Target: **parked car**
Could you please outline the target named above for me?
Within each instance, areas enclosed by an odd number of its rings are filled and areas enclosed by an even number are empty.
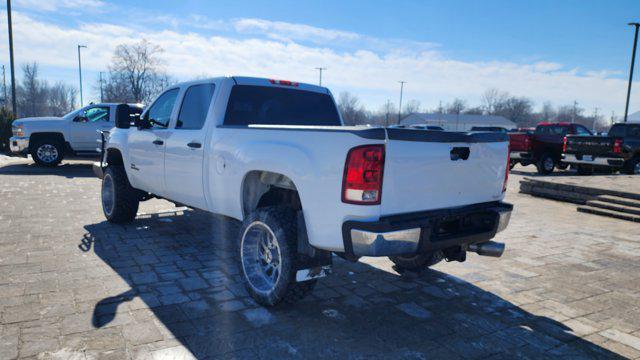
[[[554,168],[566,169],[568,165],[562,161],[562,155],[564,139],[565,135],[591,135],[590,131],[582,125],[569,123],[552,123],[542,122],[536,127],[532,134],[526,133],[509,133],[511,150],[510,155],[511,160],[510,165],[512,167],[518,162],[524,165],[535,164],[539,174],[549,174],[553,172]]]
[[[629,174],[640,174],[640,124],[636,123],[620,123],[612,125],[606,136],[567,136],[565,139],[563,161],[577,167],[578,174],[588,175],[593,173],[594,169],[605,169],[617,171],[623,171]]]
[[[14,154],[26,157],[29,153],[36,164],[46,166],[57,166],[65,156],[87,157],[98,157],[97,144],[99,137],[98,130],[108,130],[114,127],[115,121],[115,109],[118,104],[110,103],[102,103],[89,105],[69,113],[62,117],[47,117],[25,118],[15,120],[12,125],[13,137],[10,138],[10,149]],[[128,107],[130,112],[140,114],[143,106],[133,104]]]
[[[497,133],[426,132],[409,129],[344,126],[330,91],[323,87],[289,81],[242,77],[224,77],[181,84],[169,87],[143,113],[132,128],[128,117],[109,134],[102,162],[94,165],[94,171],[102,180],[102,208],[108,221],[116,223],[129,222],[135,218],[139,202],[154,196],[243,221],[237,242],[241,275],[248,291],[260,304],[270,305],[304,296],[329,269],[333,252],[353,262],[362,256],[388,256],[401,269],[422,269],[445,259],[464,261],[468,251],[500,257],[505,245],[489,241],[508,224],[512,206],[503,202],[508,172],[508,140],[506,135]],[[123,104],[117,115],[128,113]]]
[[[506,133],[508,132],[506,128],[501,127],[485,126],[473,126],[470,131],[479,132],[497,132]]]

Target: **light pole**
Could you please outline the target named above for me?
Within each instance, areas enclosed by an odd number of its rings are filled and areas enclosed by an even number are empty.
[[[398,124],[400,124],[401,119],[402,103],[403,91],[403,87],[406,82],[407,81],[399,81],[400,85],[401,85],[400,90],[399,108],[398,111]]]
[[[2,65],[2,69],[3,87],[3,97],[4,95],[3,104],[3,108],[7,109],[7,97],[6,78],[5,65]]]
[[[324,70],[327,70],[327,68],[321,67],[316,67],[315,69],[319,71],[319,86],[322,86],[322,74]]]
[[[10,62],[11,83],[12,89],[12,110],[14,117],[17,116],[16,95],[16,89],[14,59],[13,43],[12,28],[12,21],[11,0],[7,0],[7,7],[8,29],[9,42]]]
[[[87,46],[83,45],[77,45],[78,55],[79,76],[79,81],[80,97],[81,107],[83,107],[83,97],[82,78],[81,57],[81,48],[87,48]]]
[[[104,102],[103,89],[103,76],[102,78],[103,73],[102,70],[99,74],[100,78],[99,77],[100,85],[100,102],[102,103]]]
[[[632,83],[634,68],[635,59],[638,37],[638,30],[640,26],[640,23],[629,23],[628,25],[635,27],[634,44],[633,43],[632,57],[631,61],[629,78],[627,95],[625,108],[624,121],[626,124],[627,120],[628,112]]]

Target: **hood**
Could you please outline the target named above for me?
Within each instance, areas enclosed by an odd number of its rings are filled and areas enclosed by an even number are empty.
[[[21,123],[37,122],[42,121],[60,121],[64,119],[61,117],[30,117],[28,118],[24,118],[18,119],[14,122]]]

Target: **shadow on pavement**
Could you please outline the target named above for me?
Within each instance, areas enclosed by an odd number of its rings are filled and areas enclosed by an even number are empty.
[[[91,177],[96,177],[93,173],[91,163],[63,163],[55,167],[45,167],[37,165],[32,162],[28,163],[11,163],[4,166],[0,167],[0,175],[49,175],[62,176],[68,178]]]
[[[496,355],[502,358],[572,357],[577,358],[621,358],[615,354],[573,334],[570,328],[549,318],[534,315],[503,299],[456,277],[434,270],[403,276],[362,263],[350,263],[334,257],[334,274],[320,281],[311,296],[296,304],[267,309],[257,306],[245,291],[241,282],[233,243],[240,223],[199,211],[188,210],[140,217],[132,225],[118,226],[105,222],[84,226],[88,232],[78,246],[85,252],[93,251],[130,285],[130,290],[103,299],[95,306],[93,324],[97,328],[107,326],[119,313],[147,307],[152,310],[158,329],[145,328],[147,332],[160,331],[165,339],[175,338],[198,359],[222,355],[243,358],[279,358],[283,357],[318,358],[475,358]],[[169,349],[159,349],[158,357],[175,356]]]

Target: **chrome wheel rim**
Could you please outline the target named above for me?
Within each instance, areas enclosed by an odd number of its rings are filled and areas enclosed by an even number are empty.
[[[546,158],[544,161],[544,166],[545,170],[552,170],[554,166],[554,162],[553,159],[549,158]]]
[[[282,257],[280,248],[276,237],[272,230],[264,223],[257,221],[250,224],[245,231],[242,237],[241,250],[241,256],[243,271],[245,276],[253,288],[260,292],[266,293],[272,290],[276,285],[281,275],[282,263]]]
[[[55,161],[58,157],[58,152],[55,146],[54,146],[50,144],[44,144],[39,147],[38,148],[36,152],[37,155],[40,160],[46,163],[50,163]]]
[[[102,191],[101,193],[103,209],[106,214],[109,215],[112,213],[115,201],[114,196],[115,198],[115,192],[113,180],[110,174],[104,176],[102,187]]]

